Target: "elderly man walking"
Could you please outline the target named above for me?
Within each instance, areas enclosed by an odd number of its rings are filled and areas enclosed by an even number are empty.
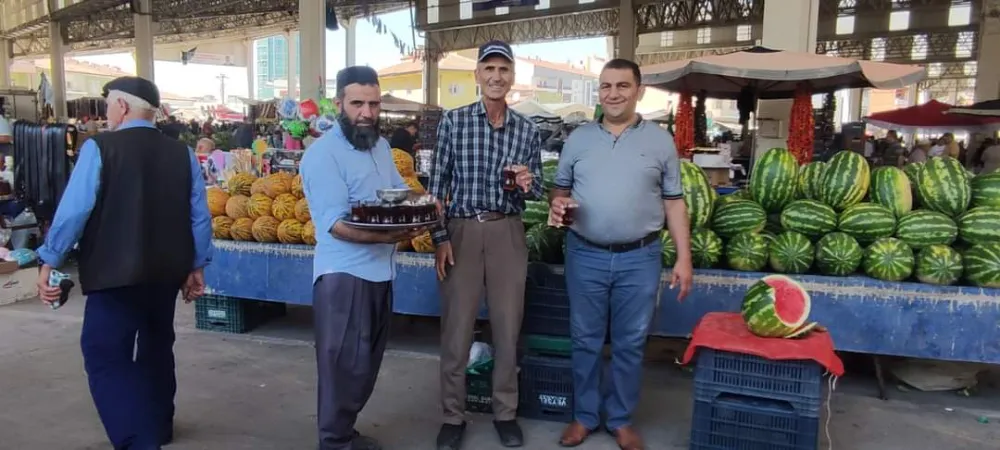
[[[563,432],[559,444],[569,447],[580,445],[599,425],[602,402],[607,414],[606,428],[614,434],[621,450],[643,450],[643,442],[632,426],[632,414],[639,400],[644,346],[657,301],[662,271],[660,232],[666,222],[677,249],[677,261],[672,273],[671,289],[679,284],[678,300],[685,298],[693,280],[688,221],[679,174],[679,162],[671,135],[654,123],[645,121],[636,112],[636,105],[644,93],[639,66],[631,61],[616,58],[605,65],[599,77],[599,96],[603,112],[599,120],[579,127],[568,138],[561,153],[551,197],[550,225],[562,226],[567,211],[572,211],[572,223],[567,234],[565,273],[570,303],[575,420]],[[610,318],[611,372],[608,395],[603,400],[599,391],[600,366]]]
[[[201,167],[191,148],[157,130],[153,121],[161,99],[154,83],[139,77],[123,77],[110,81],[104,88],[110,132],[93,136],[81,146],[79,157],[44,243],[38,252],[42,264],[37,282],[41,300],[50,304],[59,299],[59,288],[47,286],[50,271],[61,266],[71,248],[79,241],[79,280],[86,299],[81,345],[92,398],[114,449],[146,450],[157,449],[171,441],[176,387],[173,347],[175,337],[173,325],[177,294],[183,287],[185,300],[190,301],[204,292],[203,269],[210,261],[212,231]]]
[[[508,108],[505,99],[514,81],[514,59],[512,50],[505,42],[491,41],[480,47],[475,75],[482,92],[481,101],[446,112],[440,123],[429,191],[440,200],[446,200],[447,227],[435,231],[436,261],[442,299],[441,334],[441,399],[444,418],[436,443],[439,450],[459,450],[465,430],[465,373],[476,319],[484,293],[488,304],[495,355],[493,378],[493,397],[494,425],[503,446],[516,447],[523,445],[522,432],[516,421],[518,398],[516,346],[523,316],[524,290],[527,268],[527,251],[521,214],[525,199],[542,197],[540,139],[537,127],[526,117]]]

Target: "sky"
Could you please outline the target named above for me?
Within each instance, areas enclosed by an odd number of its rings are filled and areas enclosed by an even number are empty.
[[[165,61],[155,61],[156,82],[162,92],[184,96],[218,95],[220,91],[218,75],[226,74],[226,95],[247,96],[247,68],[192,64],[186,65]],[[512,46],[517,56],[534,57],[555,62],[578,61],[590,56],[606,57],[606,41],[603,37],[577,40]],[[358,43],[365,43],[364,51],[356,50],[356,64],[372,66],[377,69],[398,63],[402,56],[395,46],[391,34],[378,34],[369,21],[363,19],[358,22],[356,35]],[[417,34],[415,43],[411,23],[411,15],[408,9],[379,16],[385,27],[413,47],[422,43],[423,39]],[[337,71],[344,67],[345,31],[326,32],[327,68],[327,78],[334,78]],[[95,63],[112,65],[134,73],[135,63],[130,53],[80,56],[74,58]]]

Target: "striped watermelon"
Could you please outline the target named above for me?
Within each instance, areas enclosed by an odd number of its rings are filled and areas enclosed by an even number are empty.
[[[718,264],[723,252],[723,243],[721,238],[712,231],[707,229],[700,229],[692,232],[691,239],[691,249],[693,266],[699,268],[711,268]]]
[[[525,208],[522,214],[522,221],[526,230],[527,230],[539,224],[547,224],[548,219],[549,207],[548,203],[541,201],[525,201]]]
[[[869,195],[872,202],[882,205],[892,211],[897,218],[901,217],[912,210],[913,204],[912,189],[908,177],[902,170],[895,167],[886,166],[875,169],[872,173],[872,178]]]
[[[1000,242],[992,242],[994,243],[977,244],[965,251],[963,255],[964,272],[965,278],[976,286],[994,288],[1000,288]]]
[[[936,244],[925,247],[917,253],[915,275],[920,282],[939,285],[951,285],[958,281],[963,272],[963,258],[959,252],[945,245]]]
[[[1000,207],[981,206],[970,209],[960,216],[957,221],[959,237],[962,241],[972,244],[977,244],[995,242],[1000,242]]]
[[[796,184],[796,198],[813,199],[817,199],[819,195],[819,187],[821,186],[823,174],[827,166],[825,162],[815,161],[817,162],[811,162],[800,167],[797,177]]]
[[[712,203],[714,199],[712,195],[715,191],[708,182],[708,177],[702,169],[695,164],[685,161],[681,161],[681,186],[684,190],[684,206],[687,206],[688,219],[691,223],[691,228],[699,228],[704,227],[712,216]]]
[[[662,250],[662,259],[664,267],[672,267],[676,262],[677,253],[676,246],[671,237],[667,229],[662,230],[660,235]]]
[[[841,214],[838,221],[838,230],[847,233],[856,239],[862,244],[868,244],[879,238],[892,236],[895,231],[896,219],[892,211],[882,205],[873,203],[859,203],[844,210]]]
[[[729,238],[744,232],[760,232],[766,224],[766,214],[763,208],[752,200],[734,200],[721,205],[714,213],[712,219],[712,230],[722,237]]]
[[[886,281],[900,281],[909,277],[913,272],[915,263],[912,249],[902,241],[888,236],[877,240],[865,249],[862,264],[864,272],[870,277]]]
[[[923,169],[919,171],[919,180],[917,187],[920,192],[921,203],[925,209],[941,212],[951,217],[956,217],[967,209],[971,200],[971,185],[966,176],[966,171],[957,159],[946,157],[932,157],[925,164]]]
[[[971,180],[972,197],[971,201],[973,206],[989,206],[1000,207],[1000,171],[994,171],[992,172],[978,175]]]
[[[909,213],[898,220],[895,236],[909,245],[914,249],[920,249],[929,245],[937,244],[948,245],[954,242],[958,235],[958,228],[956,224],[950,217],[938,212],[923,210],[917,210]]]
[[[852,151],[842,151],[835,154],[828,162],[827,168],[824,172],[819,194],[820,200],[838,211],[842,211],[848,207],[861,202],[867,193],[870,182],[870,171],[868,163],[862,155]]]
[[[804,199],[791,202],[780,215],[780,222],[784,230],[793,231],[803,234],[812,239],[817,239],[837,228],[837,214],[830,206],[815,200]]]
[[[904,166],[903,170],[907,177],[910,183],[913,201],[913,206],[914,208],[921,204],[918,187],[920,173],[924,166],[924,162],[916,162],[914,163],[910,163]]]
[[[769,275],[752,285],[745,294],[741,309],[741,314],[749,329],[753,334],[764,337],[783,337],[793,334],[807,321],[811,308],[811,300],[808,292],[792,279],[783,275]]]
[[[798,274],[807,272],[812,266],[814,259],[814,246],[805,235],[792,231],[787,231],[777,236],[769,246],[769,261],[772,268],[777,272]]]
[[[768,259],[768,238],[760,234],[748,232],[738,234],[729,241],[726,246],[726,259],[730,268],[741,271],[760,271],[766,266]]]
[[[834,232],[826,235],[819,240],[816,245],[816,265],[822,274],[837,276],[847,276],[856,271],[860,264],[863,256],[862,249],[855,239],[846,233]]]
[[[773,148],[763,154],[755,163],[752,169],[748,188],[753,199],[768,212],[780,212],[787,203],[794,199],[798,169],[797,159],[787,149]]]

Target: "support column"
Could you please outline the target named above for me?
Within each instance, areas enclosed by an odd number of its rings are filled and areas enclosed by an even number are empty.
[[[152,0],[137,0],[137,11],[133,16],[134,22],[136,75],[155,82],[154,65],[154,34],[152,17]]]
[[[9,88],[11,85],[10,73],[13,49],[13,41],[9,40],[0,40],[0,88]]]
[[[285,34],[286,44],[286,79],[287,83],[286,96],[293,99],[298,99],[299,95],[298,90],[298,81],[297,77],[298,69],[298,64],[296,56],[296,43],[299,32],[290,31]]]
[[[863,115],[863,89],[850,89],[848,92],[848,97],[849,99],[847,121],[851,122],[856,122],[860,120]]]
[[[326,2],[322,0],[299,0],[299,17],[301,54],[306,55],[300,62],[301,72],[301,100],[311,99],[317,101],[325,97],[326,67],[326,53],[325,48],[326,38]],[[289,53],[294,53],[294,47],[289,47]]]
[[[816,48],[819,7],[820,0],[767,0],[764,4],[762,46],[777,50],[781,50],[814,53]],[[767,149],[775,147],[787,148],[787,139],[792,100],[768,100],[758,102],[758,120],[769,119],[779,121],[778,128],[780,133],[778,138],[764,138],[757,135],[756,142],[755,157]]]
[[[66,97],[65,56],[64,43],[60,24],[56,22],[49,22],[50,51],[50,82],[53,93],[53,115],[58,120],[65,120],[67,112]]]
[[[617,57],[629,60],[634,61],[636,56],[635,52],[637,44],[636,24],[635,15],[635,8],[633,4],[633,0],[621,0],[619,8],[619,27]]]
[[[423,103],[427,105],[440,105],[439,96],[439,59],[437,50],[432,49],[432,43],[430,32],[425,34],[425,49],[422,54],[418,53],[419,57],[423,59],[422,83]]]
[[[1000,10],[1000,0],[985,0],[981,21],[975,94],[975,102],[991,100],[1000,98],[1000,58],[996,58],[1000,53],[1000,17],[995,17]]]
[[[255,41],[251,39],[244,40],[246,58],[247,80],[248,91],[247,98],[252,100],[257,98],[255,76],[256,62],[254,56]]]
[[[357,40],[356,33],[357,19],[350,19],[341,23],[345,31],[345,67],[348,67],[356,65]]]

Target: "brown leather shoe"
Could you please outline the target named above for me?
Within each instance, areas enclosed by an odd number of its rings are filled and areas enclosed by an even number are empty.
[[[589,436],[594,431],[587,428],[581,423],[573,420],[564,430],[559,441],[559,445],[563,447],[575,447],[581,445]]]
[[[630,426],[624,426],[615,430],[613,433],[616,439],[617,444],[621,450],[644,450],[644,445],[641,436]]]

